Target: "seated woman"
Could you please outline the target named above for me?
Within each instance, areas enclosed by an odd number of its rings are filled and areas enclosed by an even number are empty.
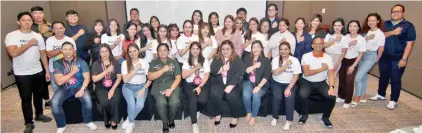
[[[291,45],[287,42],[282,42],[279,47],[280,55],[281,56],[273,58],[272,63],[272,78],[271,87],[273,95],[272,108],[273,119],[271,122],[271,126],[276,126],[279,115],[279,111],[281,102],[283,97],[285,98],[285,104],[286,122],[282,129],[286,131],[289,130],[293,120],[294,108],[295,100],[295,96],[297,89],[296,81],[297,83],[299,76],[301,72],[301,67],[298,59],[292,56],[291,51]]]
[[[209,78],[210,69],[210,65],[207,59],[204,58],[201,51],[202,51],[201,44],[195,41],[191,43],[189,50],[189,56],[187,61],[186,59],[182,66],[183,71],[182,76],[186,81],[185,85],[183,89],[184,94],[188,97],[189,105],[189,109],[192,125],[192,133],[199,133],[199,130],[197,122],[197,111],[198,111],[205,107],[208,98],[209,90],[206,84]],[[198,109],[198,103],[200,107]]]
[[[117,125],[120,121],[119,112],[119,107],[121,95],[121,88],[120,84],[122,79],[120,72],[121,70],[119,62],[113,57],[112,51],[109,45],[105,43],[99,45],[99,55],[100,59],[94,62],[92,66],[92,80],[95,84],[95,90],[100,106],[99,111],[104,117],[104,124],[107,129],[112,126],[112,129],[115,130],[117,129]]]
[[[247,55],[243,60],[246,67],[246,72],[244,76],[243,85],[243,101],[247,114],[246,119],[249,123],[252,127],[255,123],[257,114],[258,114],[261,103],[261,98],[266,92],[269,87],[269,77],[271,73],[271,67],[270,60],[264,56],[263,50],[264,48],[260,40],[256,40],[251,43],[251,54]]]
[[[61,47],[61,51],[64,57],[54,62],[53,69],[54,67],[54,77],[55,81],[59,88],[55,92],[52,99],[52,111],[58,128],[56,133],[63,133],[65,129],[66,123],[65,116],[62,105],[68,98],[74,97],[80,100],[82,105],[82,112],[84,120],[85,125],[91,130],[96,130],[97,126],[93,123],[92,116],[92,103],[91,98],[89,92],[86,88],[90,81],[90,77],[89,68],[86,62],[79,58],[74,56],[75,49],[72,43],[65,41]]]
[[[148,73],[148,79],[154,81],[151,90],[151,95],[155,98],[157,110],[163,124],[163,132],[168,133],[170,128],[175,128],[174,120],[178,109],[180,105],[180,98],[179,100],[180,89],[177,88],[181,80],[180,68],[176,60],[168,57],[169,49],[168,45],[164,43],[160,43],[157,48],[158,54],[158,58],[151,61],[151,66]]]
[[[126,129],[125,133],[131,133],[135,125],[134,123],[136,117],[140,112],[143,108],[148,92],[148,88],[152,82],[149,80],[147,80],[146,75],[148,71],[149,67],[148,61],[144,59],[139,58],[141,53],[139,53],[140,49],[135,43],[131,43],[128,47],[128,52],[126,56],[126,60],[122,63],[121,72],[124,83],[122,88],[122,92],[125,99],[127,103],[127,109],[128,117],[122,125],[122,129]]]
[[[212,106],[215,117],[215,125],[219,125],[221,120],[221,105],[224,95],[228,101],[231,112],[232,120],[230,124],[230,128],[236,127],[238,120],[238,118],[242,116],[241,109],[243,109],[242,98],[241,94],[242,92],[241,87],[241,83],[244,71],[244,67],[241,58],[236,54],[234,44],[230,40],[226,40],[221,43],[217,57],[213,61],[211,65],[211,76],[212,74],[211,86],[210,97],[212,101]]]

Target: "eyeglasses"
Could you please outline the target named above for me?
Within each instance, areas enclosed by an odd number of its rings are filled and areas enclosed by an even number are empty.
[[[391,11],[392,14],[401,13],[403,13],[403,11],[399,10],[395,10],[397,11]]]

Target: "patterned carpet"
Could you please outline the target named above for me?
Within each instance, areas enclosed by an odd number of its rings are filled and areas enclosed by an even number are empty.
[[[296,113],[294,119],[295,123],[291,126],[290,132],[316,132],[360,133],[382,133],[389,132],[398,128],[420,125],[422,124],[422,100],[402,90],[398,108],[394,110],[390,110],[386,109],[387,101],[370,101],[361,104],[357,107],[348,109],[343,109],[341,104],[337,104],[334,110],[331,118],[334,128],[330,129],[324,128],[320,121],[321,114],[310,115],[308,123],[304,125],[297,124],[298,116]],[[223,118],[222,122],[219,126],[215,127],[212,120],[202,114],[199,119],[200,131],[204,133],[278,133],[283,132],[282,127],[284,124],[285,117],[281,116],[276,127],[270,126],[271,116],[263,117],[258,117],[256,126],[251,127],[246,122],[242,117],[235,129],[229,129],[230,118]],[[21,110],[20,100],[17,88],[11,88],[1,92],[1,133],[22,133],[24,129],[23,120],[23,116]],[[106,133],[125,132],[119,128],[117,131],[111,130],[107,130],[103,125],[103,121],[98,121],[94,123],[99,127],[96,131],[91,131],[82,124],[77,124],[67,125],[66,130],[67,133],[84,133],[97,132]],[[136,121],[136,126],[133,132],[136,133],[142,132],[149,133],[160,133],[162,125],[160,121],[151,120],[153,121]],[[169,131],[175,133],[187,133],[191,132],[190,118],[188,117],[184,120],[176,121],[176,128]],[[56,131],[55,122],[44,123],[36,122],[34,133],[52,133]],[[377,84],[377,78],[370,76],[369,79],[367,97],[376,94]],[[52,117],[51,110],[47,109],[44,114]],[[388,89],[387,93],[388,99],[390,89]]]

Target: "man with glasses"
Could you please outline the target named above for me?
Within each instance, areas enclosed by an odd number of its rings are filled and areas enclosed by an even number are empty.
[[[280,19],[277,15],[278,13],[278,9],[277,5],[273,4],[269,4],[267,7],[267,10],[266,15],[262,20],[261,18],[260,22],[263,22],[263,20],[269,20],[270,22],[270,28],[268,34],[271,35],[276,32],[279,31],[278,25],[279,26]]]
[[[379,82],[378,94],[370,99],[375,101],[378,100],[385,100],[386,90],[388,85],[391,79],[391,93],[390,100],[387,106],[387,108],[392,110],[396,108],[397,103],[400,93],[402,87],[401,83],[401,79],[407,64],[408,57],[409,57],[413,48],[416,38],[416,31],[414,25],[410,22],[404,19],[405,11],[405,6],[398,4],[391,9],[391,20],[384,21],[385,29],[385,35],[386,37],[384,51],[379,61],[379,69],[380,73]]]

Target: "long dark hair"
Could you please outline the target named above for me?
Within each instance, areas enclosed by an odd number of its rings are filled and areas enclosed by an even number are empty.
[[[137,28],[137,24],[133,23],[128,23],[126,26],[126,30],[127,30],[132,26],[136,27],[135,28],[136,30],[138,27]],[[130,36],[128,31],[123,33],[125,34],[125,38],[126,40],[130,40]],[[137,33],[135,33],[134,37],[134,41],[136,41],[138,38]]]
[[[214,29],[212,28],[214,28],[211,22],[211,18],[213,15],[217,16],[217,18],[218,22],[217,20],[217,26],[220,26],[218,18],[219,18],[218,13],[214,12],[211,12],[208,17],[208,22],[210,29],[210,33],[211,35],[215,35],[216,30],[215,32]]]
[[[115,60],[114,56],[111,51],[112,51],[109,45],[105,43],[103,43],[99,45],[99,50],[103,49],[101,48],[106,48],[108,50],[109,54],[109,58],[110,64],[115,65],[116,64],[116,60]],[[98,53],[98,57],[101,57],[100,52]],[[100,58],[100,62],[103,63],[101,59]]]
[[[182,26],[183,32],[184,34],[185,32],[184,26],[188,23],[190,23],[192,25],[192,29],[191,34],[193,34],[193,22],[190,20],[185,20]]]
[[[202,23],[203,21],[203,15],[201,11],[199,10],[194,10],[192,14],[191,19],[191,20],[194,25],[194,19],[193,18],[195,13],[199,13],[200,14],[200,18],[198,24],[198,25]]]
[[[128,73],[132,71],[134,68],[132,64],[133,60],[131,58],[129,54],[130,48],[133,47],[139,51],[140,50],[138,46],[134,43],[130,43],[128,46],[128,49],[126,55],[128,58],[126,59],[127,67],[127,71]],[[141,53],[139,53],[138,56],[139,59],[141,54]]]
[[[334,29],[334,25],[336,22],[340,22],[343,26],[342,30],[341,28],[341,33],[342,35],[346,35],[347,33],[345,25],[344,19],[340,18],[337,18],[337,19],[333,21],[331,26],[330,29],[329,34],[333,35],[335,33]]]
[[[236,22],[233,16],[231,15],[227,15],[224,20],[225,23],[226,19],[231,19],[233,21],[232,32],[231,34],[234,34],[236,31],[236,25],[235,24]],[[223,36],[224,34],[227,29],[224,25],[222,30]]]
[[[196,41],[192,42],[189,48],[190,51],[189,52],[188,62],[190,66],[194,66],[194,62],[193,57],[191,50],[194,47],[192,46],[196,46],[200,49],[198,57],[198,63],[200,63],[203,67],[203,64],[205,60],[205,59],[202,54],[202,48],[200,43]]]
[[[291,47],[290,43],[289,43],[285,41],[285,42],[280,43],[279,47],[279,51],[280,53],[280,48],[284,45],[286,45],[289,49],[291,52]],[[281,54],[279,57],[279,66],[282,66],[283,62]],[[293,53],[289,52],[289,55],[292,56],[292,54]]]
[[[171,42],[169,38],[171,37],[169,37],[169,33],[167,27],[168,26],[162,25],[160,25],[157,30],[159,31],[157,32],[161,31],[159,30],[163,28],[166,29],[167,33],[166,31],[166,35],[167,43],[170,44],[169,48],[170,47],[171,48]],[[161,35],[158,35],[159,33],[157,33],[157,40],[158,43],[162,43],[162,41],[165,41],[161,39],[164,39],[159,36]]]
[[[180,37],[179,31],[180,31],[178,26],[176,25],[178,24],[169,24],[168,29],[167,27],[168,33],[168,39],[171,40],[171,30],[175,28],[177,29],[178,33],[176,39]],[[170,40],[170,45],[172,45],[172,43]]]
[[[262,33],[263,33],[261,28],[265,21],[266,22],[269,24],[269,29],[271,25],[271,23],[269,19],[262,19],[259,26],[261,34]],[[268,29],[267,33],[267,37],[266,40],[269,40],[273,33],[271,35],[271,31],[270,33]]]
[[[376,17],[377,21],[379,21],[377,25],[377,29],[378,27],[381,31],[385,31],[384,26],[384,22],[381,17],[378,13],[369,13],[364,22],[362,28],[361,33],[365,35],[370,29],[369,24],[368,26],[368,21],[369,17],[373,16]]]
[[[351,23],[356,23],[359,29],[358,28],[357,34],[360,34],[361,33],[361,29],[360,22],[357,20],[352,20],[348,23],[347,28],[347,33],[350,34],[350,32],[349,27]]]
[[[251,24],[251,22],[255,22],[257,24],[258,28],[257,28],[259,33],[260,29],[260,24],[257,18],[254,17],[250,19],[248,23],[248,26],[252,25]],[[251,40],[252,36],[252,30],[250,30],[250,27],[248,31],[244,36],[244,39],[247,40]]]
[[[112,36],[111,33],[111,31],[110,26],[113,21],[117,24],[117,29],[116,33],[117,31],[117,36],[121,34],[120,26],[116,19],[111,19],[108,24],[107,32],[107,36]]]
[[[236,55],[235,50],[233,42],[229,40],[224,40],[218,48],[218,54],[216,54],[216,58],[219,59],[217,58],[222,58],[223,54],[222,56],[222,47],[225,45],[229,45],[231,47],[232,51],[231,55],[229,59],[229,61],[232,61],[238,58],[237,53]]]
[[[150,24],[150,29],[152,29],[151,32],[151,34],[155,34],[157,32],[159,31],[154,31],[156,30],[152,27],[152,20],[155,19],[157,20],[159,26],[160,25],[161,25],[160,21],[157,16],[151,16],[150,19],[149,26]],[[155,39],[155,35],[151,36]],[[157,29],[158,30],[158,26]]]
[[[252,42],[251,46],[251,50],[250,59],[253,60],[254,56],[254,54],[252,52],[252,46],[255,45],[259,44],[260,48],[261,46],[261,51],[259,56],[264,57],[265,57],[264,54],[264,48],[262,42],[260,40],[256,40]]]
[[[206,23],[201,23],[199,27],[199,34],[198,32],[199,42],[200,44],[204,44],[205,43],[204,38],[202,34],[202,29],[207,28],[208,27],[209,29],[209,27],[208,23],[204,22]],[[209,32],[208,37],[210,37],[211,36]]]
[[[307,31],[307,25],[305,19],[302,17],[300,17],[295,20],[295,24],[300,20],[302,20],[304,24],[303,30],[304,32]],[[297,33],[297,29],[295,25],[294,30],[294,32]]]
[[[141,45],[140,43],[141,48],[145,47],[147,45],[148,39],[145,34],[143,34],[141,36]],[[151,25],[146,24],[144,25],[143,25],[141,29],[142,30],[142,34],[143,33],[143,29],[146,28],[149,30],[150,30],[150,36],[154,39],[155,39],[154,36],[154,34],[152,30],[154,29],[150,26]]]
[[[94,38],[99,37],[103,34],[106,33],[106,26],[103,20],[99,19],[97,19],[96,21],[95,19],[94,25],[92,27],[92,32],[91,33],[93,34]],[[101,24],[103,27],[101,31],[99,36],[98,37],[96,30],[95,32],[95,27],[97,24]]]

